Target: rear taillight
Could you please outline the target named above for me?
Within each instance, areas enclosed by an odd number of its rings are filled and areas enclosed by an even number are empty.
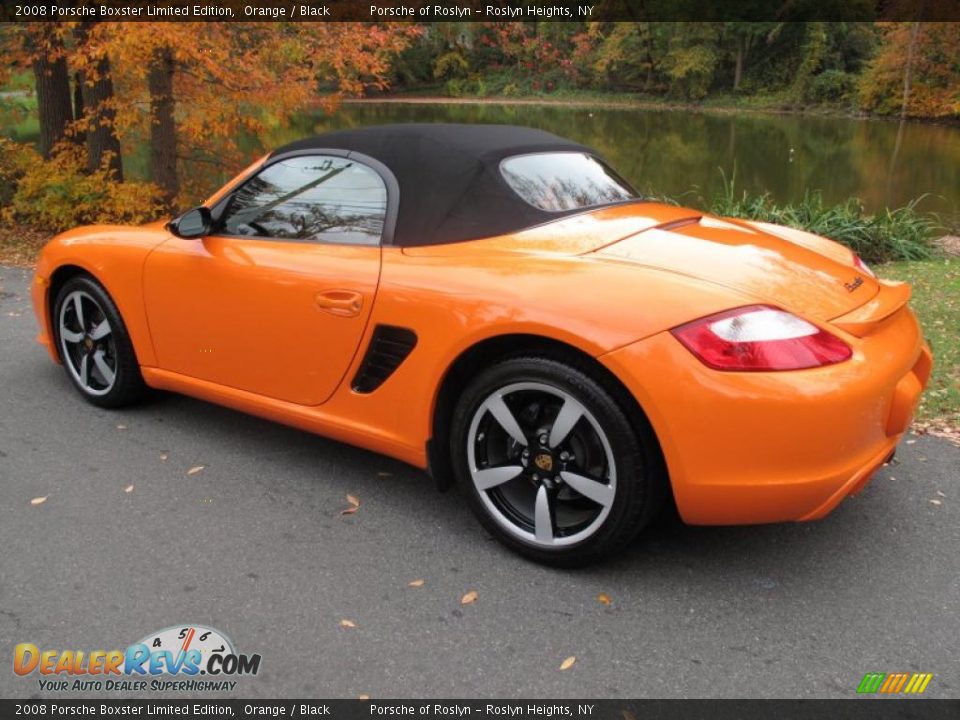
[[[769,306],[755,305],[738,308],[713,315],[674,328],[671,333],[703,363],[714,369],[728,371],[772,371],[795,370],[834,364],[851,358],[852,350],[844,341],[791,313]]]
[[[854,266],[859,270],[867,275],[872,278],[877,277],[874,273],[864,262],[858,255],[854,254],[853,256]]]

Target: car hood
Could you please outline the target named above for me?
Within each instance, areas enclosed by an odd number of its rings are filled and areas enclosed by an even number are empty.
[[[871,300],[879,291],[879,281],[853,266],[853,254],[847,249],[831,241],[806,233],[764,224],[733,221],[707,216],[692,215],[684,219],[673,221],[640,232],[590,252],[593,256],[614,262],[632,263],[685,275],[718,284],[778,306],[800,312],[819,320],[831,320],[845,314]]]

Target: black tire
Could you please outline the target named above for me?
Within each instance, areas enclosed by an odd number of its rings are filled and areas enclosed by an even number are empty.
[[[454,410],[449,440],[454,475],[479,521],[496,539],[518,553],[541,563],[569,567],[584,565],[621,550],[656,516],[667,493],[667,479],[657,441],[643,413],[611,383],[596,379],[591,368],[572,358],[514,357],[501,361],[478,374],[465,388]],[[529,521],[529,512],[518,511],[504,495],[535,493],[534,507],[539,501],[538,470],[529,464],[531,456],[540,468],[548,465],[553,473],[561,444],[551,450],[541,443],[546,434],[535,429],[539,420],[520,422],[530,418],[558,417],[560,413],[549,407],[549,394],[542,392],[542,408],[535,410],[538,388],[546,385],[579,403],[584,412],[567,437],[571,444],[581,435],[595,434],[614,466],[605,482],[616,487],[603,498],[608,505],[597,504],[597,517],[582,530],[557,528],[557,499],[552,500],[550,516],[553,535],[541,539],[524,523]],[[505,447],[501,432],[488,403],[496,394],[515,405],[511,410],[528,441],[525,447],[507,437],[503,458],[522,447],[533,454],[522,460],[524,474],[497,486],[492,490],[480,490],[473,474],[484,472],[483,452],[470,447]],[[565,492],[569,501],[592,507],[591,502],[561,480],[559,475],[539,481],[550,486],[549,492]],[[489,464],[494,471],[501,465],[515,466],[513,456]],[[570,543],[559,547],[544,546],[557,540]],[[555,401],[564,405],[562,396]],[[508,527],[512,519],[516,528]]]
[[[52,321],[55,344],[71,383],[88,402],[103,408],[117,408],[137,403],[143,396],[146,389],[133,345],[119,311],[107,292],[97,281],[86,275],[78,275],[68,280],[60,289],[55,300]],[[75,303],[78,293],[82,296],[82,324],[74,307],[66,311],[71,327],[66,329],[66,335],[83,333],[84,339],[78,342],[64,341],[61,325],[65,302]],[[115,374],[110,383],[105,380],[107,376],[94,369],[93,354],[102,353],[101,357]],[[96,341],[91,339],[90,327],[106,320],[110,334]],[[88,373],[93,373],[94,378],[86,386],[78,376],[83,354],[88,356]]]

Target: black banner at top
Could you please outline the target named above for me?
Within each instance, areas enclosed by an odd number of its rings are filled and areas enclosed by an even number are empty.
[[[477,22],[504,21],[534,22],[693,21],[960,21],[960,0],[429,0],[196,0],[192,2],[181,0],[3,0],[0,21],[18,22],[96,20],[185,22],[189,21],[364,22],[423,22],[446,21]]]

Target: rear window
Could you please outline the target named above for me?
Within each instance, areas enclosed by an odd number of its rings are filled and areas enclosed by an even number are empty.
[[[544,211],[556,212],[608,204],[638,198],[636,191],[612,170],[596,158],[583,153],[566,152],[562,153],[539,153],[511,157],[502,161],[500,167],[502,175],[511,188],[526,202]]]

